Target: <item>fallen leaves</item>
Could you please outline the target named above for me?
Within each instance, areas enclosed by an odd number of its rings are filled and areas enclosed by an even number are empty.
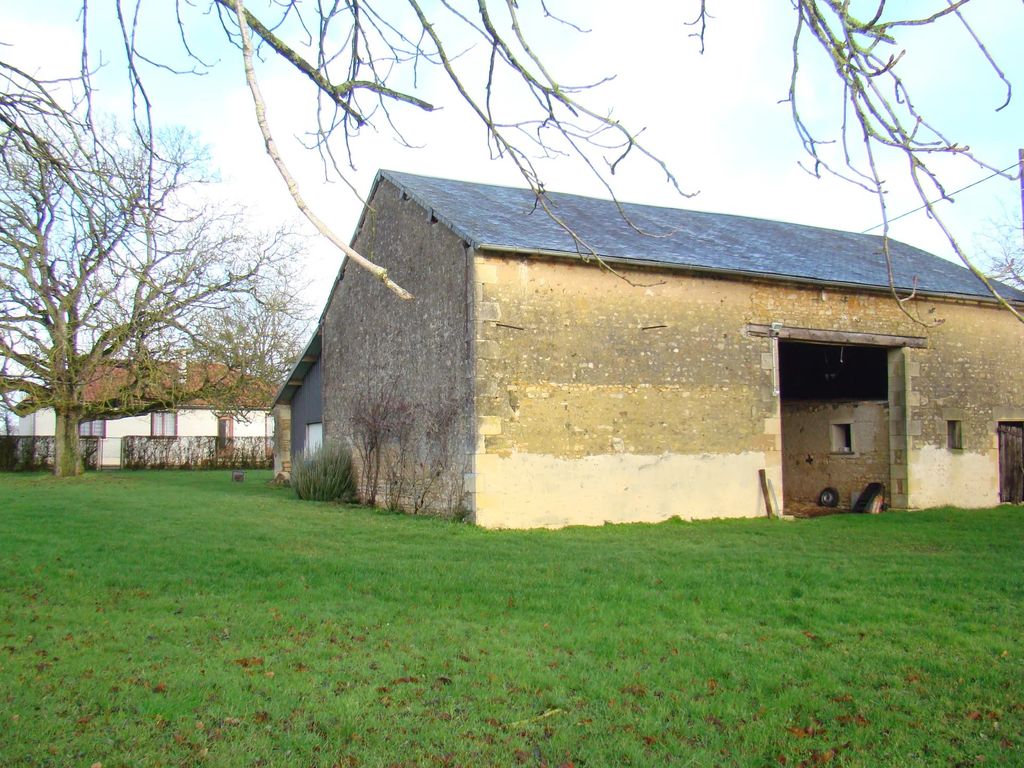
[[[854,724],[858,726],[865,726],[870,724],[870,721],[860,714],[856,714],[852,716],[842,715],[837,717],[836,720],[838,723],[846,725],[850,724]]]
[[[802,727],[796,726],[787,727],[787,731],[792,735],[800,739],[808,738],[825,734],[827,731],[816,724]]]

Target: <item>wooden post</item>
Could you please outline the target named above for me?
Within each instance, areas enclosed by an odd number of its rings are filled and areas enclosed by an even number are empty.
[[[765,469],[761,469],[758,471],[762,493],[764,498],[767,516],[768,518],[779,517],[773,508],[772,497]]]

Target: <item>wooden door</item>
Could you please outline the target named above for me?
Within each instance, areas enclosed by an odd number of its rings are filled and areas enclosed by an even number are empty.
[[[1024,422],[1003,422],[998,425],[1000,480],[1000,501],[1018,504],[1024,502]]]

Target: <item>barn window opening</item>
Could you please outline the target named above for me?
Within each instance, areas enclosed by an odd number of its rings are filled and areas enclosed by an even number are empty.
[[[963,450],[962,425],[962,421],[958,420],[947,420],[947,447],[951,450]]]
[[[833,453],[853,453],[852,428],[852,423],[835,423],[831,425],[831,449]]]
[[[883,401],[888,399],[888,372],[887,349],[882,347],[824,344],[790,341],[779,341],[779,354],[780,393],[782,398],[791,400],[860,401],[876,400]]]

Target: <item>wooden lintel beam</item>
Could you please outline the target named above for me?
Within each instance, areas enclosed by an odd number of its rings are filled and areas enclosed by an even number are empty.
[[[746,326],[747,333],[752,336],[767,337],[775,337],[788,340],[833,344],[862,345],[894,348],[896,347],[927,348],[928,342],[926,337],[907,336],[804,328],[751,323]]]

